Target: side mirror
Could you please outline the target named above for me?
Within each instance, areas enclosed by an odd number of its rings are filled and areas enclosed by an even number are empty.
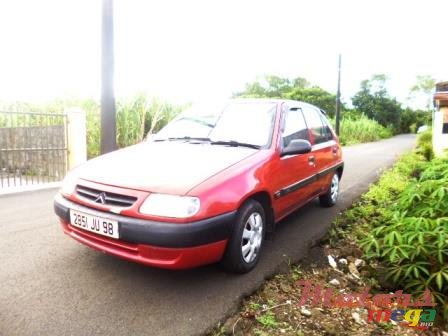
[[[298,139],[296,139],[291,141],[287,147],[283,148],[282,153],[281,151],[281,156],[292,155],[309,153],[312,149],[310,142],[306,140]]]

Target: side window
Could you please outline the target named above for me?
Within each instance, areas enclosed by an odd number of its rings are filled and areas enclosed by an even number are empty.
[[[323,122],[321,118],[321,113],[317,110],[313,108],[308,108],[304,108],[304,113],[306,122],[312,133],[314,138],[314,143],[317,144],[322,143],[328,141],[328,135],[324,126]]]
[[[295,109],[293,110],[287,110],[285,115],[284,128],[282,136],[283,146],[284,147],[288,146],[291,141],[297,139],[301,139],[309,141],[309,135],[307,127],[301,110]]]
[[[442,129],[442,133],[444,134],[448,134],[448,106],[444,106],[440,108],[440,112],[442,112],[443,124]]]
[[[326,137],[326,141],[329,141],[334,139],[333,133],[328,120],[324,114],[321,114],[321,118],[324,125],[324,132]]]

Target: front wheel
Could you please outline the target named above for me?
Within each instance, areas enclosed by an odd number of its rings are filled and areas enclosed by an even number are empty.
[[[229,240],[227,246],[222,262],[223,266],[229,271],[239,273],[244,273],[248,272],[254,268],[258,262],[263,248],[265,229],[265,214],[264,209],[258,201],[249,200],[239,209],[233,234]]]
[[[320,204],[325,207],[331,207],[335,205],[339,194],[339,174],[335,173],[332,178],[331,183],[326,193],[320,196],[319,197]]]

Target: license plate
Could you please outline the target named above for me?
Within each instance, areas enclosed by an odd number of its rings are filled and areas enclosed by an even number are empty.
[[[117,239],[119,238],[118,223],[117,221],[100,217],[95,216],[81,212],[70,209],[70,221],[71,225],[78,227],[85,230],[109,237]]]

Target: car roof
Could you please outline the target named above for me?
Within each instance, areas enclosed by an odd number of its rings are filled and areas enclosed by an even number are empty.
[[[279,104],[282,103],[286,103],[290,109],[296,109],[304,107],[310,107],[318,110],[325,114],[326,114],[326,112],[318,107],[314,105],[305,102],[279,98],[235,98],[230,100],[232,102],[258,102],[275,103]]]

